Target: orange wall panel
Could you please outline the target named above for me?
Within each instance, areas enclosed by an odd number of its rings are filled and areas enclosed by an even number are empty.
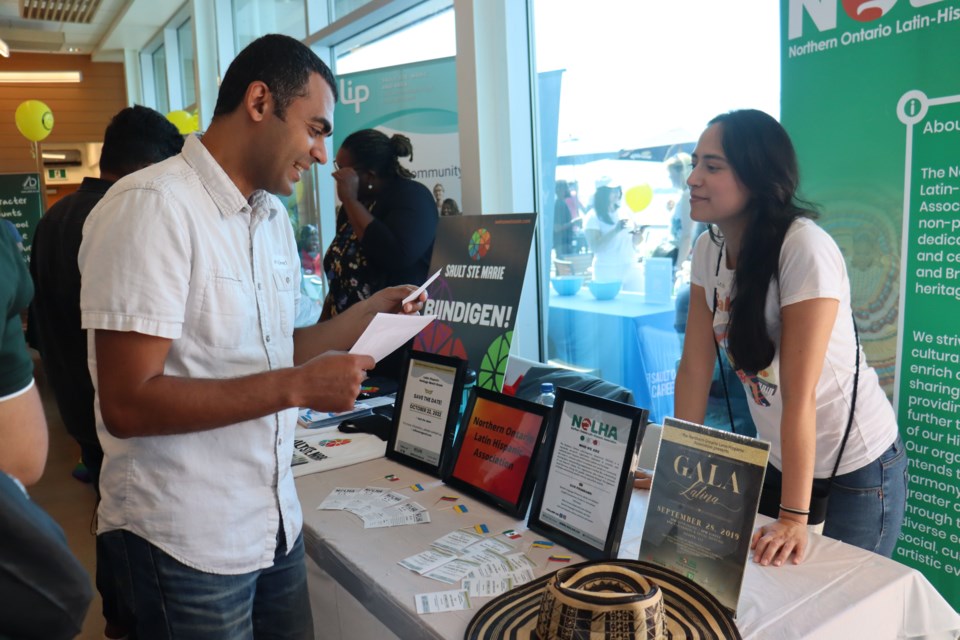
[[[32,154],[32,143],[21,135],[15,124],[15,113],[17,106],[27,99],[37,99],[48,105],[53,113],[55,123],[52,132],[40,145],[45,143],[102,142],[103,133],[112,116],[127,105],[123,63],[96,63],[88,56],[53,54],[33,54],[13,52],[10,58],[0,58],[0,71],[81,71],[83,81],[73,84],[0,84],[0,173],[18,173],[35,172],[37,166]]]

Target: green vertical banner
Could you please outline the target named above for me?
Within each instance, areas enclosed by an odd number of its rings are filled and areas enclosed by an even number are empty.
[[[416,179],[436,193],[442,193],[442,198],[452,200],[458,210],[462,208],[460,176],[459,139],[455,57],[433,60],[338,75],[340,100],[335,109],[334,153],[349,133],[362,129],[375,128],[389,135],[400,132],[410,138],[414,149],[414,157],[410,163],[403,161],[415,174]]]
[[[852,286],[852,299],[865,350],[888,392],[893,394],[900,428],[910,456],[910,485],[906,519],[894,559],[919,569],[955,608],[960,603],[960,361],[960,262],[960,160],[960,97],[960,78],[955,61],[960,48],[960,8],[958,0],[781,0],[782,120],[795,143],[800,160],[802,195],[822,213],[820,222],[838,242],[846,258]]]

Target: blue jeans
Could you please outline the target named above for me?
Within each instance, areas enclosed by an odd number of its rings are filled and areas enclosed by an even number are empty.
[[[281,528],[273,567],[239,575],[222,575],[203,572],[184,565],[139,536],[124,530],[111,531],[99,536],[113,557],[124,566],[119,567],[131,593],[139,640],[248,640],[252,639],[313,640],[313,627],[308,594],[302,534],[297,539],[290,553],[286,553]]]
[[[823,534],[827,536],[891,558],[899,536],[905,512],[908,477],[908,463],[904,445],[899,435],[894,443],[876,459],[857,470],[835,477],[829,497],[826,519]],[[782,474],[769,464],[765,484],[769,481],[779,486]],[[826,486],[827,479],[814,480],[814,486]]]

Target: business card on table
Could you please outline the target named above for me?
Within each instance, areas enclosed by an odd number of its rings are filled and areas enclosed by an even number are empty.
[[[418,614],[438,613],[441,612],[463,610],[471,608],[468,593],[464,590],[451,590],[447,591],[419,594],[415,596],[416,609]]]

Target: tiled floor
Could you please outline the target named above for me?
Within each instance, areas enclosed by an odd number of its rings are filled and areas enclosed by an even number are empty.
[[[72,477],[71,473],[79,457],[79,448],[73,439],[67,434],[51,392],[46,383],[39,360],[35,358],[37,383],[44,405],[50,437],[49,453],[44,474],[39,483],[30,488],[29,492],[34,501],[47,511],[62,526],[72,550],[90,574],[92,585],[95,565],[95,538],[91,531],[96,499],[92,485],[82,483]],[[104,627],[99,594],[91,604],[81,633],[77,638],[81,640],[102,640]]]

